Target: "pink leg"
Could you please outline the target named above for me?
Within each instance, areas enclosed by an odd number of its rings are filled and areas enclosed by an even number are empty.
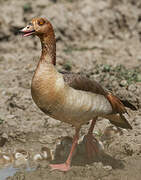
[[[50,164],[51,170],[57,170],[64,171],[68,171],[70,168],[72,157],[72,155],[76,147],[78,141],[80,128],[75,130],[77,131],[76,132],[74,137],[73,142],[70,153],[65,163],[61,164]]]
[[[91,160],[94,155],[98,153],[97,142],[97,141],[93,136],[93,131],[96,121],[97,117],[94,119],[93,119],[87,135],[83,138],[86,138],[84,139],[86,144],[86,150],[88,159]]]

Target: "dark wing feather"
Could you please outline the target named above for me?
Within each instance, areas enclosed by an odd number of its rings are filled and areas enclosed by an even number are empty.
[[[127,107],[133,110],[137,110],[135,106],[130,103],[126,100],[126,101],[121,100],[117,97],[113,95],[109,92],[101,87],[97,82],[91,79],[84,75],[70,72],[61,72],[63,76],[65,82],[71,87],[78,90],[82,90],[87,91],[98,94],[103,95],[108,99],[112,106],[114,111],[120,113],[124,113],[126,112],[125,107]],[[117,103],[114,103],[114,99],[115,101]]]
[[[110,121],[112,123],[117,126],[129,129],[132,129],[131,125],[128,122],[122,114],[127,112],[125,108],[125,106],[130,107],[132,109],[136,108],[132,105],[132,106],[128,103],[122,103],[120,99],[113,95],[109,92],[103,89],[96,81],[92,80],[84,75],[67,72],[62,72],[63,77],[65,82],[71,87],[78,90],[82,90],[87,91],[98,94],[103,95],[108,99],[113,109],[113,114],[119,113],[120,117],[117,122],[116,117],[115,117],[112,119],[109,118],[111,117],[107,117]]]
[[[137,109],[135,106],[128,101],[126,100],[121,100],[122,103],[127,107],[133,110],[134,111],[138,110]]]
[[[81,74],[79,74],[68,72],[61,72],[63,76],[65,82],[71,87],[78,90],[88,91],[94,93],[106,96],[107,95],[107,91],[102,88],[96,81],[92,80],[86,76]]]

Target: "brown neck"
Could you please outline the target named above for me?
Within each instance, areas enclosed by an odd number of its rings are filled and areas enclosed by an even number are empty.
[[[53,29],[47,34],[42,35],[44,36],[39,36],[41,41],[42,51],[40,60],[43,62],[45,62],[51,64],[56,65],[56,42],[54,33]]]

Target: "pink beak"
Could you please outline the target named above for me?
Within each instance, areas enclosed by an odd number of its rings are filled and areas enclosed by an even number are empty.
[[[24,37],[29,36],[35,34],[35,29],[34,31],[33,25],[27,25],[26,27],[20,30],[21,34],[22,32]]]

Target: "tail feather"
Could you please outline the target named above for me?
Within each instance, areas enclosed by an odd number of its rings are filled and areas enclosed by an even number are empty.
[[[125,106],[130,107],[130,108],[135,110],[135,107],[129,103],[127,103],[128,101],[127,102],[123,101],[123,102],[117,97],[113,95],[110,92],[107,96],[107,98],[109,101],[113,109],[113,114],[107,115],[107,119],[109,119],[111,123],[119,127],[128,129],[132,129],[132,127],[124,116],[123,114],[125,113],[129,114],[128,113],[126,109]]]
[[[121,101],[124,105],[124,106],[129,108],[134,111],[138,109],[132,104],[128,101],[126,100],[121,100]]]
[[[132,129],[132,127],[125,117],[123,116],[125,115],[119,114],[114,114],[112,115],[107,115],[106,118],[109,119],[110,122],[116,126],[127,129]]]
[[[122,114],[123,113],[127,113],[127,110],[126,110],[124,105],[120,100],[119,98],[115,96],[110,93],[107,95],[107,98],[109,101],[113,109],[113,113],[117,113]]]

